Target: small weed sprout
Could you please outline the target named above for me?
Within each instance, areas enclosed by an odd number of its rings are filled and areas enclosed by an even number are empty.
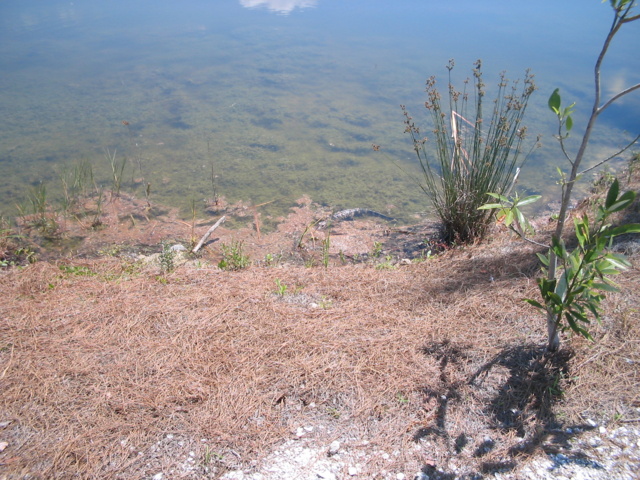
[[[214,451],[211,447],[207,446],[206,445],[202,463],[205,467],[209,465],[214,461],[222,461],[224,457],[221,453],[218,453]]]
[[[392,263],[393,257],[390,255],[386,255],[384,261],[380,263],[379,263],[374,267],[378,270],[391,270],[397,268],[395,267],[397,266]]]
[[[284,296],[286,293],[288,288],[286,284],[282,282],[279,278],[275,278],[276,288],[276,295],[280,296]]]
[[[280,262],[282,258],[282,254],[274,254],[268,253],[267,255],[266,253],[264,260],[264,264],[267,266],[273,266]]]
[[[59,269],[67,276],[94,276],[97,274],[85,266],[61,265],[60,264]]]
[[[159,262],[162,275],[170,273],[175,269],[175,265],[174,261],[175,253],[171,248],[167,242],[162,242],[162,250],[159,257]]]
[[[324,268],[328,268],[329,264],[330,256],[329,252],[330,250],[330,230],[328,230],[325,238],[322,243],[322,263],[324,267]]]
[[[232,271],[240,270],[248,267],[251,263],[249,256],[244,253],[243,248],[243,242],[239,241],[234,241],[232,240],[230,244],[221,244],[222,254],[222,258],[218,264],[218,267],[223,270]]]
[[[373,247],[371,255],[372,257],[377,258],[381,256],[382,252],[382,248],[383,246],[381,242],[377,241],[375,241]]]
[[[333,305],[333,301],[327,297],[323,295],[320,300],[317,304],[319,308],[324,309],[328,309],[332,307]]]
[[[197,213],[196,200],[192,197],[190,201],[191,218],[190,233],[189,250],[191,251],[197,245],[198,241],[195,231]]]
[[[327,407],[327,414],[331,417],[337,420],[338,419],[341,417],[341,413],[337,408],[333,407]]]
[[[431,249],[430,249],[425,251],[426,250],[421,251],[420,256],[415,260],[418,262],[423,261],[427,261],[433,258],[433,254]]]

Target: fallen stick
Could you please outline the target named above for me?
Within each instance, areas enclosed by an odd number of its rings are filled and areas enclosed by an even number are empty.
[[[194,248],[191,253],[196,253],[203,245],[208,239],[212,232],[222,223],[226,220],[226,216],[222,216],[216,223],[209,228],[209,229],[204,235],[199,242]]]

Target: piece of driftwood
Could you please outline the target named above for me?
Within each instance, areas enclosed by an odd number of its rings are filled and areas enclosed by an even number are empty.
[[[215,224],[211,226],[207,232],[206,232],[197,245],[193,248],[192,253],[196,253],[203,245],[208,239],[212,232],[222,223],[226,220],[226,216],[222,216]]]

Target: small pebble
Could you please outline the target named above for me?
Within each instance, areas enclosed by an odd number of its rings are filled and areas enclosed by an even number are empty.
[[[336,440],[331,443],[328,451],[329,455],[336,455],[339,451],[341,446],[340,442]]]
[[[602,440],[598,437],[593,437],[588,440],[588,444],[593,447],[597,447],[601,445],[602,444]]]
[[[348,474],[351,476],[356,476],[358,473],[358,471],[356,467],[355,466],[351,466],[349,467],[348,468]]]

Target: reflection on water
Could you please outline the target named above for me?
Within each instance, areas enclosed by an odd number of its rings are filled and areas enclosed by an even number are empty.
[[[254,8],[263,6],[268,8],[271,11],[286,15],[293,11],[296,7],[302,9],[316,6],[317,0],[240,0],[240,4],[244,7],[249,8]]]

